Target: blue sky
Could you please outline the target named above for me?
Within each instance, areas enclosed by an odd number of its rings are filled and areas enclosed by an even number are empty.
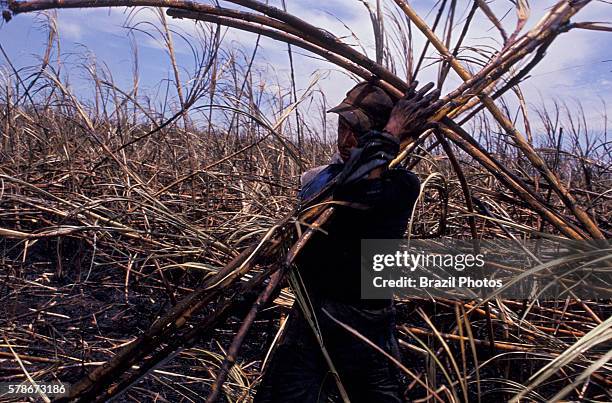
[[[603,128],[602,114],[612,106],[612,33],[576,30],[565,34],[551,46],[544,61],[532,73],[532,77],[522,87],[528,101],[532,107],[557,100],[573,105],[579,100],[585,105],[589,121],[596,130]],[[130,87],[132,74],[132,50],[124,24],[128,18],[142,24],[153,19],[153,12],[145,10],[132,15],[125,9],[87,9],[83,10],[61,10],[57,12],[62,51],[66,71],[75,83],[86,74],[80,69],[70,69],[86,57],[94,57],[98,63],[107,65],[119,86]],[[289,11],[314,24],[341,36],[349,35],[346,25],[356,34],[370,56],[374,58],[374,43],[370,21],[364,5],[356,0],[331,0],[314,5],[308,1],[287,0],[287,6]],[[43,52],[46,33],[41,27],[41,16],[34,14],[18,15],[0,27],[0,42],[16,67],[32,66]],[[318,83],[329,104],[337,103],[352,84],[349,78],[328,63],[304,56],[302,51],[296,48],[295,61],[299,89],[305,89],[315,72],[324,72],[326,77]],[[141,89],[152,94],[160,83],[172,77],[167,55],[155,41],[143,34],[135,34],[138,48]],[[256,66],[279,75],[282,81],[288,82],[289,68],[285,45],[263,37]],[[465,44],[494,44],[500,36],[482,14],[478,13]],[[574,20],[612,22],[612,5],[601,1],[593,1]],[[243,47],[248,53],[253,48],[256,35],[231,30],[225,33],[224,45],[229,48]],[[177,38],[177,58],[185,73],[193,69],[193,59],[187,46]],[[554,1],[538,0],[532,2],[532,14],[526,28],[533,26]],[[433,15],[428,13],[435,1],[421,0],[410,3],[431,22]],[[181,32],[193,32],[192,21],[168,19],[172,27]],[[501,16],[513,5],[507,0],[495,0],[489,4]],[[503,21],[507,31],[513,31],[516,16],[512,10]],[[459,83],[458,77],[451,75],[444,90],[450,90]],[[432,79],[435,75],[435,69],[430,69],[422,75],[421,80]],[[417,53],[424,39],[419,33],[414,33]],[[462,14],[470,2],[460,0],[458,9]],[[386,7],[394,6],[389,0]],[[0,64],[6,65],[3,57]],[[221,5],[231,7],[229,3]]]

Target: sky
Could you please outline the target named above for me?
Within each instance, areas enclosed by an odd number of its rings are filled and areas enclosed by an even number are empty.
[[[609,113],[608,124],[612,123],[610,109],[612,102],[612,33],[574,29],[558,38],[548,50],[545,59],[534,69],[522,88],[532,113],[544,104],[550,105],[555,101],[566,103],[569,108],[575,108],[578,102],[582,103],[590,126],[595,130],[604,130],[604,112]],[[57,12],[62,58],[67,67],[65,72],[76,82],[86,76],[81,69],[71,69],[86,58],[94,58],[101,65],[108,66],[116,83],[128,89],[132,83],[133,53],[125,23],[129,22],[140,29],[153,32],[153,24],[159,25],[153,11],[141,9],[137,12],[122,8],[60,10]],[[346,39],[350,43],[356,43],[355,35],[370,57],[374,59],[374,43],[372,27],[368,13],[361,0],[330,0],[315,3],[307,0],[286,0],[288,11],[313,24]],[[34,65],[43,53],[46,35],[43,16],[31,13],[15,16],[11,21],[0,26],[0,43],[13,64],[18,68]],[[294,65],[296,72],[298,90],[305,90],[314,76],[324,77],[318,83],[328,105],[337,104],[354,82],[349,77],[326,61],[317,60],[303,50],[294,48]],[[155,96],[160,85],[172,78],[172,71],[165,51],[158,42],[146,34],[137,32],[134,37],[138,51],[141,90]],[[262,37],[255,64],[271,82],[278,76],[283,83],[288,82],[290,72],[286,44]],[[465,45],[491,45],[499,47],[500,35],[481,11],[477,13],[466,38]],[[612,22],[612,6],[610,2],[594,0],[572,20],[583,21]],[[224,45],[227,49],[243,49],[246,54],[251,54],[257,35],[235,30],[224,30]],[[493,0],[488,3],[498,16],[505,16],[502,21],[507,32],[513,32],[517,14],[509,0]],[[175,37],[178,61],[186,78],[194,63],[190,48],[186,43]],[[526,29],[532,27],[555,1],[531,0],[531,17],[526,25]],[[430,24],[434,17],[433,0],[411,1],[412,5]],[[194,32],[194,23],[188,20],[176,20],[169,18],[169,22],[175,31],[189,34]],[[456,30],[460,29],[470,2],[466,0],[459,0]],[[443,93],[451,90],[461,82],[452,72],[443,89]],[[416,29],[413,34],[417,54],[426,40]],[[419,81],[434,80],[437,69],[429,68],[422,73]],[[385,23],[390,25],[389,13],[398,11],[390,0],[384,2],[386,11]],[[0,55],[0,65],[6,67],[6,59]],[[220,2],[222,6],[231,7],[231,3]]]

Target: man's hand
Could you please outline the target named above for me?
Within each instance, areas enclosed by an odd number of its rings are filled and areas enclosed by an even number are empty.
[[[435,113],[438,108],[437,101],[441,92],[437,89],[427,93],[434,87],[434,83],[429,83],[418,91],[415,91],[418,82],[413,81],[405,95],[395,105],[391,112],[390,117],[384,131],[389,133],[393,136],[401,141],[407,138],[416,138],[432,124],[429,120]]]

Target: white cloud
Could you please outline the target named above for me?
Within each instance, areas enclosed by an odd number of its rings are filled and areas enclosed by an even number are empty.
[[[59,30],[60,36],[71,40],[78,41],[82,39],[82,25],[66,21],[61,21],[63,22],[57,25]]]

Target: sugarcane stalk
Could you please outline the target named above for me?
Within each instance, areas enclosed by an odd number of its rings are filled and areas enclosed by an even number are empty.
[[[342,56],[337,52],[333,52],[318,46],[298,36],[300,33],[294,30],[284,31],[269,28],[269,25],[265,25],[260,23],[253,23],[237,18],[232,18],[200,12],[185,11],[181,9],[172,8],[167,10],[167,14],[176,18],[186,18],[215,23],[242,30],[259,34],[273,39],[291,44],[299,47],[323,57],[332,63],[343,67],[359,76],[365,80],[374,80],[377,78],[373,73]],[[398,95],[400,94],[396,89],[386,82],[378,81],[382,86]],[[276,22],[274,28],[284,28],[285,26]],[[271,20],[263,17],[266,22]]]
[[[192,346],[207,335],[217,325],[231,315],[236,314],[234,304],[236,297],[255,290],[275,271],[273,266],[270,271],[259,273],[247,282],[240,282],[235,291],[223,293],[213,311],[204,318],[197,321],[189,330],[181,334],[173,334],[173,337],[166,341],[165,345],[155,350],[138,362],[138,369],[128,374],[121,380],[104,389],[99,396],[79,396],[77,401],[85,403],[91,401],[104,402],[121,394],[153,370],[178,355],[183,350]]]
[[[442,134],[438,131],[434,129],[434,134],[446,153],[458,179],[463,193],[467,209],[470,214],[468,217],[468,221],[471,231],[472,239],[478,239],[478,235],[474,215],[475,212],[472,200],[472,196],[464,173],[452,149]]]
[[[253,323],[258,312],[268,301],[271,296],[279,285],[285,274],[288,270],[290,266],[283,264],[281,268],[271,276],[268,284],[264,290],[257,299],[246,316],[243,320],[239,329],[228,350],[212,388],[211,392],[206,401],[208,403],[213,403],[217,401],[221,393],[223,385],[231,369],[236,361],[239,350],[250,328]]]
[[[208,15],[204,13],[193,13],[170,9],[168,13],[173,16],[178,16],[186,18],[194,18],[219,23],[237,28],[254,32],[276,39],[287,41],[295,45],[314,52],[326,58],[332,62],[345,68],[359,75],[366,80],[373,79],[371,73],[366,70],[342,58],[335,55],[331,52],[312,45],[305,41],[279,32],[233,19]],[[514,190],[519,189],[518,195],[523,199],[567,236],[578,239],[585,238],[577,231],[567,231],[571,224],[555,215],[544,203],[533,203],[533,200],[535,194],[524,184],[515,180],[515,186],[511,187]],[[471,149],[467,149],[466,152],[481,163],[479,153],[474,153]],[[448,109],[443,109],[438,113],[438,117],[445,116],[443,115]],[[400,94],[399,90],[395,88],[391,88],[397,97]],[[534,196],[525,200],[523,194],[531,194]],[[380,83],[389,90],[389,84],[385,82]],[[451,95],[444,98],[443,102]],[[278,9],[277,12],[284,13]],[[403,144],[404,148],[408,144]],[[312,211],[308,214],[314,214]],[[557,218],[550,220],[553,217]]]
[[[169,356],[175,356],[180,351],[194,344],[232,311],[232,299],[228,299],[217,306],[214,312],[194,325],[192,329],[183,335],[177,335],[175,331],[173,336],[165,347],[156,350],[156,345],[151,344],[149,349],[143,349],[139,350],[138,370],[119,383],[106,387],[108,380],[100,379],[93,389],[86,390],[77,395],[72,393],[70,398],[61,401],[68,401],[75,398],[78,402],[99,401],[105,401],[121,393],[163,362],[166,362]],[[319,217],[318,222],[313,223],[295,243],[287,254],[285,265],[291,265],[308,241],[316,232],[319,227],[319,223],[325,222],[333,213],[333,207]],[[245,292],[252,289],[263,282],[270,274],[275,275],[275,269],[260,274],[243,286],[236,292]],[[235,349],[234,357],[238,354],[239,344]],[[246,255],[253,250],[249,249],[242,254]],[[282,280],[281,275],[275,284]],[[144,357],[151,352],[152,356]],[[257,309],[264,303],[260,302]],[[248,326],[243,333],[247,332]],[[221,289],[230,287],[226,286]]]
[[[472,156],[476,156],[479,163],[489,171],[493,175],[545,218],[567,236],[573,239],[583,239],[584,235],[570,223],[552,212],[542,201],[538,200],[526,186],[522,185],[520,180],[512,175],[500,164],[490,157],[486,151],[469,141],[469,134],[449,120],[443,123],[452,125],[444,128],[445,135],[450,139],[464,151]]]
[[[69,399],[81,396],[94,396],[109,384],[111,380],[138,363],[141,359],[160,345],[164,339],[175,333],[180,329],[190,320],[191,316],[207,305],[218,295],[221,290],[234,282],[247,272],[260,256],[266,256],[272,254],[278,245],[269,240],[278,229],[283,227],[282,222],[267,233],[259,244],[251,246],[244,251],[195,291],[181,301],[162,317],[153,323],[145,333],[123,349],[107,363],[97,368],[72,386]],[[288,221],[288,217],[284,221]]]
[[[297,256],[314,234],[318,232],[323,224],[334,214],[334,208],[329,208],[315,220],[295,243],[289,251],[280,269],[271,276],[269,283],[257,299],[244,319],[227,353],[215,382],[212,387],[212,391],[205,402],[212,403],[216,402],[220,395],[224,383],[228,375],[236,360],[238,352],[245,338],[247,333],[254,321],[257,314],[261,307],[265,305],[280,283],[284,276],[292,267]]]
[[[504,130],[515,139],[517,145],[536,168],[543,174],[562,201],[574,214],[579,221],[583,224],[592,237],[599,239],[604,239],[604,235],[592,219],[582,208],[577,205],[576,201],[567,189],[550,169],[545,162],[535,151],[532,146],[498,107],[490,97],[483,93],[475,93]],[[396,3],[422,32],[463,80],[467,82],[473,77],[448,50],[444,44],[427,25],[407,2],[403,0],[395,0]],[[591,0],[584,1],[562,2],[557,9],[559,18],[555,20],[557,28],[568,22],[568,20]],[[548,33],[554,37],[560,32],[550,29],[543,33],[534,29],[526,36]]]
[[[382,86],[398,98],[407,89],[407,84],[383,67],[340,41],[337,37],[279,9],[251,0],[234,0],[230,2],[261,12],[269,17],[240,11],[212,7],[190,1],[168,0],[34,0],[21,2],[9,1],[9,8],[13,14],[55,8],[105,7],[114,6],[146,6],[169,7],[169,15],[178,17],[200,19],[254,32],[296,45],[324,57],[331,62],[352,72],[367,80],[377,78]],[[547,40],[555,37],[559,27],[589,1],[574,1],[571,5],[566,2],[558,3],[549,14],[526,35],[509,44],[503,51],[480,71],[473,75],[464,75],[464,83],[438,102],[440,108],[435,120],[442,120],[448,129],[443,132],[467,153],[484,166],[535,210],[567,236],[576,239],[584,238],[585,234],[563,217],[554,213],[521,181],[516,179],[482,149],[474,145],[475,141],[449,119],[443,119],[446,114],[469,101],[474,93],[488,87],[511,67]],[[212,279],[178,304],[162,318],[154,323],[145,334],[129,345],[105,365],[98,368],[74,386],[72,397],[94,396],[114,379],[158,347],[167,338],[182,330],[194,314],[207,305],[225,288],[230,286],[253,267],[259,257],[275,255],[279,249],[267,241],[260,249],[251,248],[225,267]],[[554,175],[547,178],[563,200],[592,236],[596,237],[598,229],[596,225],[585,220],[566,191],[560,186]],[[323,224],[333,213],[333,208],[325,206],[307,211],[309,215],[301,214],[299,218],[310,220],[321,216]],[[521,133],[515,134],[502,114],[499,119],[501,125],[516,137],[519,147],[535,154],[534,150],[521,142]],[[287,233],[274,234],[266,241],[286,239],[294,234],[286,219],[280,225]],[[483,103],[491,110],[497,108],[489,97],[483,97]],[[462,68],[451,54],[447,61],[455,69]],[[531,155],[533,164],[540,169],[548,168]],[[303,247],[308,240],[302,240],[297,243]],[[164,350],[166,357],[171,351]]]
[[[496,341],[493,348],[505,351],[518,351],[528,352],[536,350],[534,346]],[[404,326],[400,326],[399,329],[416,335],[430,337],[435,337],[434,333],[420,328]],[[468,337],[447,333],[439,333],[441,337],[447,340],[458,342],[462,342],[471,341]],[[476,339],[472,339],[476,345],[481,345],[489,348],[492,344],[488,341]]]
[[[491,342],[490,343],[491,346],[495,345],[494,342],[495,341]]]
[[[368,80],[373,78],[372,74],[359,68],[332,54],[309,44],[304,40],[261,27],[253,26],[236,19],[219,17],[214,18],[204,13],[210,12],[221,15],[229,15],[242,19],[256,21],[296,34],[296,29],[278,23],[271,19],[265,19],[245,13],[232,12],[225,9],[214,10],[210,7],[188,2],[162,0],[164,5],[180,7],[182,9],[198,10],[198,15],[191,14],[191,17],[207,20],[262,34],[297,45],[325,57],[333,63],[340,65]],[[363,66],[371,68],[374,73],[382,77],[387,78],[389,82],[398,85],[400,89],[386,87],[394,92],[396,96],[400,95],[406,84],[372,61],[342,43],[332,35],[326,32],[321,36],[322,31],[315,27],[277,8],[265,5],[253,0],[236,0],[235,3],[263,12],[273,17],[287,22],[301,29],[303,33],[313,35],[320,43],[330,45],[339,50],[344,55]],[[49,7],[46,0],[39,0],[26,2],[11,3],[11,8],[16,13]],[[62,0],[61,5],[69,7],[78,7],[82,5],[94,7],[98,2],[75,0]],[[427,35],[437,49],[446,49],[443,45],[432,32]],[[413,12],[410,16],[418,22],[417,27],[427,30],[426,24]],[[190,17],[188,13],[170,9],[168,13],[173,16]],[[455,58],[446,51],[453,68],[461,68]],[[400,0],[398,0],[398,5],[410,13],[411,8]],[[474,77],[466,77],[466,83],[473,81],[487,69],[485,69]],[[116,0],[105,1],[106,5],[113,4],[125,4]],[[449,111],[443,108],[437,116],[442,116]],[[151,0],[144,1],[140,0],[141,4],[152,4]],[[448,102],[452,97],[452,92],[443,101]],[[510,46],[510,50],[517,50],[518,46]],[[577,208],[575,201],[569,204]],[[49,2],[57,5],[57,0]],[[526,42],[522,39],[518,43]],[[459,92],[458,88],[454,93]],[[586,219],[591,220],[587,215]],[[385,82],[380,83],[385,86]],[[529,155],[534,155],[535,151]],[[569,199],[564,200],[569,203]]]

